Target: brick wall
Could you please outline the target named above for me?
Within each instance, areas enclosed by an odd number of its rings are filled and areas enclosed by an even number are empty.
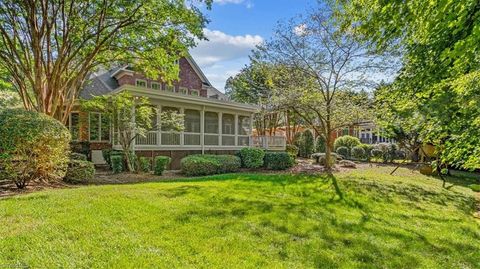
[[[179,91],[179,87],[184,87],[190,90],[193,89],[200,90],[200,96],[207,97],[207,90],[202,89],[203,84],[200,78],[189,63],[187,59],[181,58],[179,61],[180,72],[179,73],[179,80],[172,83],[175,87],[176,91]],[[148,79],[141,74],[137,73],[132,75],[126,74],[119,78],[118,81],[119,85],[124,85],[126,84],[131,85],[135,85],[136,79],[142,79],[147,81],[147,85],[150,89],[152,82],[158,82],[162,84],[162,88],[164,89],[166,84],[161,79],[155,80]]]

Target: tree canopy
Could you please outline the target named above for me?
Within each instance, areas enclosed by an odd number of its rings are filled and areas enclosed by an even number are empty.
[[[456,1],[452,0],[444,0],[424,1],[420,0],[408,1],[355,0],[345,1],[340,0],[338,10],[346,31],[351,32],[364,41],[371,43],[373,48],[380,52],[393,50],[400,53],[402,61],[402,68],[389,91],[395,98],[395,106],[399,108],[411,106],[418,113],[411,113],[410,117],[424,120],[425,124],[422,133],[425,140],[435,143],[443,161],[464,168],[480,168],[480,89],[479,85],[480,75],[480,2],[475,0]]]
[[[124,1],[104,0],[100,1],[82,0],[48,0],[36,1],[30,0],[22,1],[6,0],[0,2],[0,69],[6,69],[10,81],[19,94],[26,109],[39,111],[65,122],[73,104],[89,74],[101,66],[129,63],[152,79],[161,76],[163,80],[170,81],[178,77],[178,66],[174,64],[175,60],[186,55],[188,48],[194,45],[196,38],[204,38],[202,30],[205,26],[206,20],[195,3],[205,3],[209,9],[212,0],[189,1],[183,0],[158,0]]]

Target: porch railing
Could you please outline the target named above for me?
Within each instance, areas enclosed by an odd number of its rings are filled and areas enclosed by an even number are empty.
[[[252,146],[255,147],[263,148],[269,150],[285,150],[286,148],[286,138],[283,136],[253,136],[252,139]]]

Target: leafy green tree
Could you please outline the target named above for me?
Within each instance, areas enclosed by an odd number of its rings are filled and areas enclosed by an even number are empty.
[[[174,64],[175,60],[186,55],[188,48],[194,45],[196,38],[204,38],[202,29],[207,21],[193,1],[180,0],[104,1],[70,0],[19,1],[13,0],[0,1],[0,68],[6,69],[10,81],[19,94],[26,109],[45,113],[65,123],[82,86],[88,75],[103,65],[129,63],[151,78],[161,78],[170,82],[178,77],[178,66]],[[199,0],[195,3],[205,3],[209,9],[213,0]]]
[[[314,153],[315,149],[315,143],[313,135],[311,131],[309,130],[305,130],[303,133],[304,145],[305,151],[304,149],[305,155],[304,157],[310,157],[310,155]]]
[[[326,146],[325,142],[326,143],[325,139],[321,136],[318,136],[316,140],[316,152],[319,153],[324,153],[325,151]]]
[[[137,136],[145,136],[148,131],[159,128],[151,121],[158,113],[157,109],[152,106],[147,97],[134,97],[129,92],[125,91],[118,94],[112,95],[105,95],[94,97],[93,99],[82,101],[82,108],[87,111],[100,112],[110,119],[112,128],[115,132],[118,132],[118,137],[115,138],[121,146],[127,162],[128,171],[132,172],[135,171],[135,161],[132,155],[133,143]],[[162,128],[163,130],[182,131],[184,126],[183,121],[183,115],[170,111],[160,113]]]
[[[352,89],[358,89],[371,83],[372,76],[366,76],[366,71],[371,72],[376,68],[380,69],[383,65],[379,57],[374,57],[368,53],[367,46],[357,42],[352,34],[340,31],[335,20],[331,16],[331,11],[321,5],[319,8],[298,19],[294,19],[288,22],[279,24],[275,32],[274,38],[267,42],[257,50],[256,57],[266,62],[282,66],[275,82],[275,96],[274,101],[293,111],[298,115],[313,129],[325,139],[327,145],[325,154],[327,159],[331,158],[333,142],[331,137],[336,130],[348,123],[364,118],[364,107],[358,105],[349,96]],[[331,162],[327,161],[326,169],[329,171]]]
[[[480,62],[478,58],[478,52],[480,36],[480,2],[476,0],[435,0],[431,1],[415,0],[410,1],[354,0],[339,0],[338,18],[343,19],[343,25],[346,32],[355,33],[357,37],[371,44],[374,49],[379,52],[392,51],[401,55],[402,67],[390,91],[397,96],[398,107],[411,103],[416,111],[412,115],[412,123],[421,118],[425,123],[420,133],[425,140],[436,144],[442,161],[467,169],[480,168],[480,142],[479,138],[480,122],[480,107],[478,103],[480,96],[480,89],[478,81],[480,76]]]

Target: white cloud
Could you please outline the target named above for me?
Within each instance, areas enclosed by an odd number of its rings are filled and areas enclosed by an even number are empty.
[[[296,26],[295,26],[293,30],[294,34],[296,34],[298,36],[302,36],[306,34],[307,34],[307,25],[305,24],[301,24]]]
[[[208,38],[208,41],[200,41],[197,47],[193,48],[191,52],[192,55],[199,65],[204,68],[208,67],[223,61],[235,60],[236,59],[248,56],[251,50],[263,42],[263,38],[258,35],[236,35],[238,36],[229,35],[220,31],[204,29],[205,36]]]

